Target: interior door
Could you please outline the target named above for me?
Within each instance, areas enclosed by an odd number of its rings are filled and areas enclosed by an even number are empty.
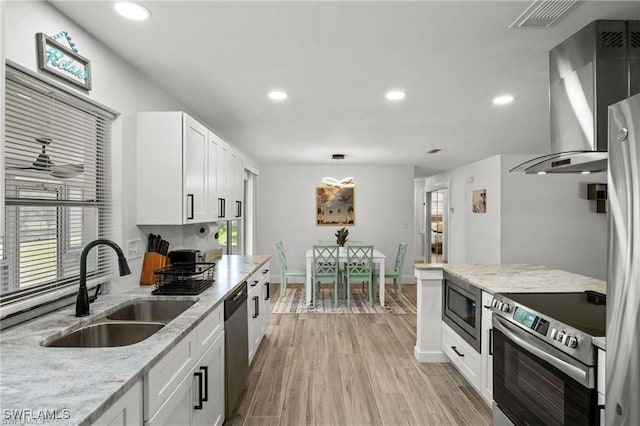
[[[448,189],[440,189],[426,192],[426,231],[426,257],[425,261],[428,263],[447,263],[447,229],[448,203]]]

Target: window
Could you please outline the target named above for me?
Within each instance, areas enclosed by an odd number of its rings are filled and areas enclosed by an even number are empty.
[[[220,247],[222,247],[225,254],[243,254],[242,249],[241,226],[242,222],[238,220],[231,221],[218,221],[218,242]]]
[[[7,66],[6,73],[4,168],[5,198],[5,239],[0,245],[0,306],[2,317],[75,291],[79,278],[79,258],[84,245],[97,238],[109,238],[111,231],[110,129],[115,114],[51,85],[40,79],[11,66]],[[87,260],[88,277],[96,282],[107,280],[110,273],[110,258],[104,247],[95,247]],[[20,310],[6,308],[20,304]]]

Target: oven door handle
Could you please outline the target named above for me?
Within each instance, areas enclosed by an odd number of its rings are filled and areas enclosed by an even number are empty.
[[[532,340],[529,335],[518,327],[510,324],[497,315],[494,315],[493,327],[501,332],[508,338],[537,357],[547,362],[559,370],[584,386],[590,388],[594,388],[593,376],[589,371],[588,367],[581,368],[559,358],[549,353],[544,347],[550,345],[538,343],[536,337]]]

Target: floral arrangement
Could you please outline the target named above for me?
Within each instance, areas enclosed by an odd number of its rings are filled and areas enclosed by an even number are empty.
[[[338,230],[335,235],[336,237],[336,243],[341,247],[343,247],[346,243],[349,232],[344,226],[343,228],[339,229]]]

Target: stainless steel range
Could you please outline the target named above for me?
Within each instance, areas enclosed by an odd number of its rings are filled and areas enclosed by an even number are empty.
[[[604,295],[591,292],[575,293],[516,293],[496,295],[492,302],[493,319],[494,401],[494,424],[521,425],[565,425],[570,424],[595,425],[598,421],[596,382],[596,350],[592,343],[594,337],[604,336],[606,329],[606,307]]]

